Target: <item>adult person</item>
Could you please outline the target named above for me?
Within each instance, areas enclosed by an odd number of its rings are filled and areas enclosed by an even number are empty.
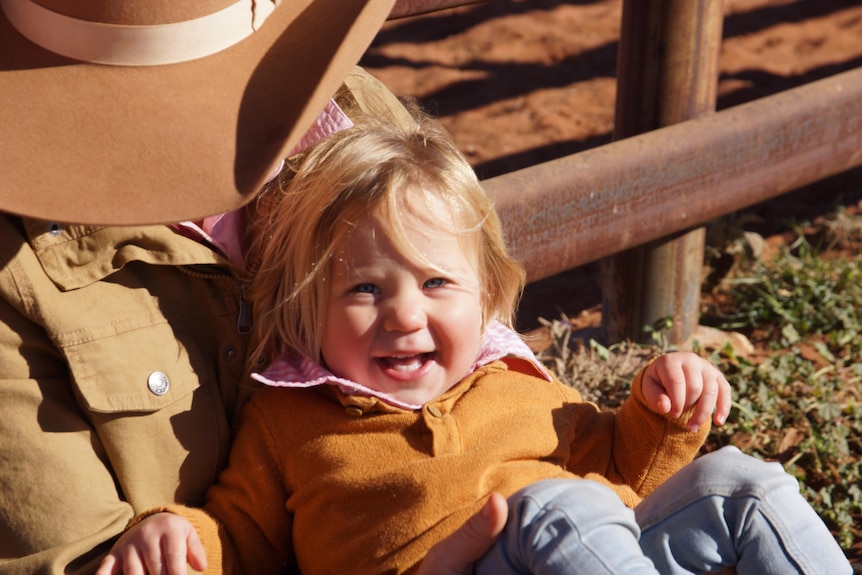
[[[281,3],[225,0],[203,3],[133,0],[68,3],[57,0],[0,0],[0,211],[0,297],[0,574],[92,573],[114,539],[138,511],[173,501],[196,505],[224,465],[239,412],[255,388],[244,361],[251,346],[248,309],[234,271],[242,251],[221,240],[242,228],[242,217],[204,218],[215,213],[247,214],[240,209],[306,134],[322,138],[371,97],[387,99],[396,115],[399,103],[378,84],[353,66],[388,13],[393,0],[285,0]],[[485,548],[504,520],[505,504],[496,498],[448,546],[436,549],[422,567],[425,573],[461,571]],[[343,82],[335,105],[327,102]]]

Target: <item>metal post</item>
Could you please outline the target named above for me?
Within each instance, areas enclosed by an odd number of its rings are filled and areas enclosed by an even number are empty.
[[[715,108],[723,16],[722,0],[624,0],[618,63],[617,99],[615,114],[614,141],[714,112]],[[699,315],[699,294],[704,251],[705,229],[701,227],[622,252],[602,261],[603,335],[609,341],[620,341],[626,338],[642,342],[650,338],[644,328],[668,317],[674,319],[668,335],[670,343],[679,344],[689,338],[697,326]]]

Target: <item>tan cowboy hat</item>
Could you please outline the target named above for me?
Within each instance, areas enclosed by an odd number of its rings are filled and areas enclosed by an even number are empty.
[[[394,0],[80,0],[0,0],[0,211],[66,222],[102,224],[129,224],[174,222],[231,210],[250,200],[269,174],[305,132],[361,56],[390,12]]]

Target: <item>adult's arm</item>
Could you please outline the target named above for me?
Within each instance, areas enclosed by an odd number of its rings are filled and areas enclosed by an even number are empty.
[[[28,320],[0,298],[0,558],[0,571],[3,575],[42,573],[92,573],[100,554],[108,549],[102,544],[122,531],[133,514],[130,504],[122,501],[97,435],[75,402],[67,368],[55,347],[41,328]]]

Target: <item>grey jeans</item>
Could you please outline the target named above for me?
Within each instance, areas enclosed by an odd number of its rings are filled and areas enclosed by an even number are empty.
[[[777,463],[765,463],[729,447],[696,459],[651,493],[634,511],[626,507],[610,488],[589,480],[545,480],[526,487],[509,499],[510,511],[506,529],[492,550],[476,564],[475,572],[480,575],[531,574],[631,574],[670,575],[715,572],[734,565],[739,575],[831,575],[852,574],[850,564],[827,528],[799,492],[798,482]]]

